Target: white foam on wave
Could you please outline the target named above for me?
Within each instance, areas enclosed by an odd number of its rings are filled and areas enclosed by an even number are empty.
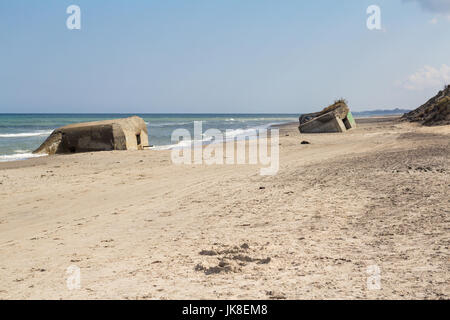
[[[202,133],[203,140],[183,140],[175,144],[158,146],[155,146],[150,149],[155,150],[170,150],[178,148],[182,148],[192,146],[196,141],[202,145],[212,143],[221,143],[229,141],[236,139],[236,140],[249,139],[254,139],[258,137],[258,131],[261,129],[265,129],[269,128],[272,124],[257,127],[242,129],[229,129],[222,131],[223,139],[218,140],[211,136]]]
[[[0,134],[0,138],[17,138],[24,137],[43,136],[51,135],[52,131],[45,131],[41,130],[41,131],[30,132],[18,133],[14,133]]]
[[[173,122],[155,123],[149,123],[148,126],[151,127],[160,128],[164,127],[168,127],[179,126],[192,124],[194,122],[190,121],[192,122]]]
[[[194,143],[205,144],[213,140],[213,137],[203,136],[205,137],[201,140],[182,140],[175,144],[168,145],[164,145],[151,147],[152,150],[170,150],[176,148],[184,148],[190,146],[192,146]]]
[[[285,120],[283,121],[275,122],[264,124],[257,126],[248,128],[230,129],[221,130],[224,139],[218,140],[213,137],[206,134],[202,133],[203,140],[183,140],[175,144],[154,146],[149,149],[156,150],[169,150],[191,146],[197,141],[204,145],[209,144],[221,143],[229,141],[237,140],[244,140],[257,139],[259,136],[259,130],[269,129],[272,127],[284,124],[289,123],[286,119],[272,119],[275,120]],[[231,118],[235,121],[235,119]]]
[[[12,161],[23,160],[31,158],[35,158],[39,157],[46,156],[46,154],[42,154],[24,153],[15,153],[17,154],[5,155],[0,155],[0,162]]]
[[[263,129],[263,127],[259,127],[257,128],[237,129],[230,129],[226,130],[224,135],[225,139],[226,140],[230,140],[240,136],[245,137],[253,137],[257,136],[258,132],[258,129]]]

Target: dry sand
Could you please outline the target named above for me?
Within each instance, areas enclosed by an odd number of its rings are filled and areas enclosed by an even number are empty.
[[[0,299],[53,299],[281,299],[406,298],[448,299],[450,295],[449,254],[450,228],[450,126],[427,128],[415,124],[373,120],[359,121],[359,128],[343,134],[300,135],[294,125],[283,127],[280,136],[280,171],[276,176],[259,176],[259,167],[251,165],[176,166],[171,163],[169,151],[106,152],[56,156],[0,164]],[[81,289],[69,290],[66,285],[66,269],[73,264],[81,269]],[[381,290],[367,289],[367,268],[375,264],[381,269]],[[311,145],[300,145],[301,140],[308,140]]]

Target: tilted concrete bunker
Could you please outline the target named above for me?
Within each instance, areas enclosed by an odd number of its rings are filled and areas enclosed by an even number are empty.
[[[128,118],[80,123],[68,125],[54,130],[42,145],[32,153],[50,154],[76,153],[83,152],[103,151],[116,150],[141,150],[148,145],[148,134],[147,127],[143,119],[136,116]]]
[[[343,132],[356,127],[356,122],[355,122],[348,106],[343,100],[339,100],[332,105],[319,112],[301,115],[299,119],[299,129],[301,133],[334,133]]]

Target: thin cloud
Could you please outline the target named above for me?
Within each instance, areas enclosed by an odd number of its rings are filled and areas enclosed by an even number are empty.
[[[437,24],[438,23],[438,19],[435,17],[433,18],[429,21],[431,24]]]
[[[450,84],[450,66],[443,64],[440,68],[436,68],[427,65],[422,68],[418,71],[411,75],[404,81],[399,83],[403,88],[416,91],[431,88],[438,88],[448,84]]]

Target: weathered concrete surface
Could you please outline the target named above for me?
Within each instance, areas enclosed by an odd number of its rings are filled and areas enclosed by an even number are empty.
[[[327,132],[331,133],[335,132],[337,133],[346,131],[346,127],[343,121],[333,113],[329,112],[303,124],[299,128],[301,133],[322,133]]]
[[[339,101],[319,112],[301,115],[299,119],[299,129],[301,133],[310,133],[343,132],[356,127],[356,123],[354,120],[349,108],[344,101]]]
[[[40,147],[33,152],[35,153],[55,154],[116,150],[141,150],[148,145],[148,134],[147,127],[143,119],[136,116],[128,118],[81,123],[69,125],[56,129],[52,133]]]
[[[337,102],[322,110],[323,111],[313,113],[305,114],[301,115],[299,119],[300,125],[306,122],[323,115],[330,112],[334,112],[340,119],[344,119],[350,110],[348,106],[347,106],[345,102]]]

